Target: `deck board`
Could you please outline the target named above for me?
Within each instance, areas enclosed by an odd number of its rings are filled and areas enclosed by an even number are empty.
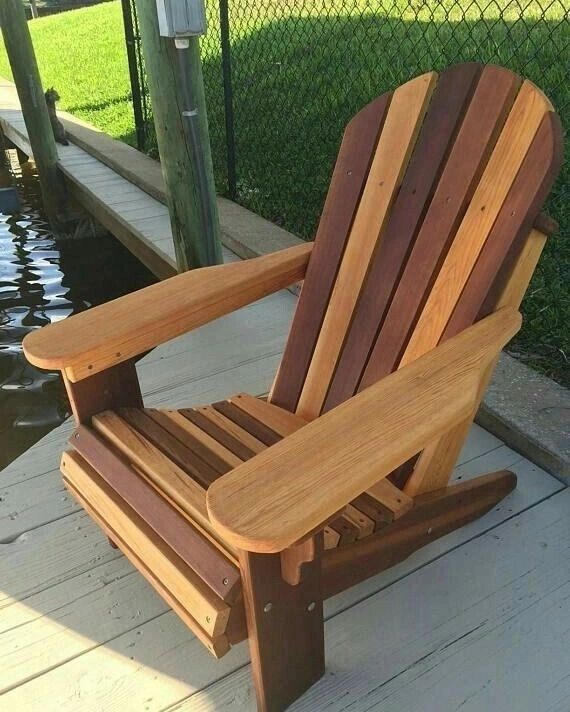
[[[176,260],[168,210],[166,206],[104,164],[77,145],[62,146],[57,144],[58,164],[74,197],[152,271],[161,279],[176,274]],[[0,78],[0,128],[9,140],[30,156],[31,150],[15,87],[9,82]]]
[[[568,673],[568,646],[570,639],[570,516],[570,490],[565,490],[404,578],[328,621],[325,627],[328,673],[291,709],[296,712],[317,710],[367,712],[374,710],[437,712],[454,710],[464,712],[529,712],[570,709],[570,679]],[[172,708],[170,712],[203,712],[222,709],[244,712],[255,709],[248,668],[244,668]],[[417,591],[425,592],[419,606]]]

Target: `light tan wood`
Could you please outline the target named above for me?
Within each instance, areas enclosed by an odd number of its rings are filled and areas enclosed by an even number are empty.
[[[318,416],[322,407],[371,258],[381,237],[392,204],[404,174],[437,79],[437,73],[431,72],[418,77],[398,88],[394,93],[371,167],[325,316],[297,408],[297,413],[310,420]]]
[[[317,537],[313,536],[304,541],[281,552],[281,574],[283,579],[289,584],[294,586],[299,584],[303,577],[303,564],[314,561],[317,555]]]
[[[284,437],[288,436],[300,428],[306,425],[307,421],[297,414],[292,413],[266,401],[252,396],[246,393],[240,393],[228,399],[234,404],[242,410],[266,425],[275,432]]]
[[[547,236],[536,229],[532,229],[525,243],[520,256],[504,288],[497,301],[496,309],[508,306],[518,309],[521,305],[547,240]]]
[[[206,494],[204,489],[141,434],[111,410],[97,415],[92,419],[93,427],[126,456],[136,470],[160,492],[172,502],[203,532],[208,532],[208,538],[223,551],[227,550],[227,544],[211,526],[206,510],[205,501]]]
[[[238,425],[222,414],[217,411],[211,406],[203,406],[195,409],[203,415],[210,421],[220,427],[225,431],[230,434],[255,453],[259,453],[266,449],[266,445],[260,441]]]
[[[525,81],[522,86],[477,188],[435,282],[400,363],[400,367],[411,362],[437,345],[472,269],[509,191],[544,116],[551,108],[550,102],[531,82]]]
[[[124,503],[94,470],[82,468],[80,461],[70,453],[64,453],[61,463],[62,472],[72,486],[127,545],[139,559],[143,559],[155,575],[177,600],[182,602],[199,624],[210,637],[215,637],[224,633],[229,619],[230,609],[180,558],[176,556],[158,536],[154,535],[144,520],[127,507]]]
[[[191,615],[144,563],[117,534],[97,513],[64,476],[63,480],[66,487],[78,503],[87,513],[104,533],[118,545],[121,551],[132,564],[145,578],[163,599],[190,629],[193,633],[215,658],[220,659],[230,650],[229,638],[224,634],[211,639]],[[88,464],[83,461],[82,465]]]
[[[24,341],[24,350],[31,363],[42,368],[64,370],[70,381],[77,381],[144,352],[151,348],[289,285],[303,278],[312,246],[309,243],[251,260],[194,270],[172,278],[30,333]]]
[[[419,451],[427,444],[464,420],[472,411],[482,371],[520,327],[520,314],[507,307],[449,340],[407,367],[392,374],[214,482],[207,492],[207,504],[210,520],[223,538],[239,548],[260,553],[273,553],[281,551],[295,543]]]
[[[173,410],[161,410],[161,412],[183,429],[198,440],[211,451],[223,460],[228,466],[235,467],[243,462],[240,458],[217,441],[212,437],[182,415],[179,411]]]
[[[423,450],[405,487],[405,492],[411,497],[444,488],[448,483],[478,408],[487,388],[497,362],[496,358],[482,375],[477,401],[471,415],[447,433],[431,443]],[[497,309],[509,306],[518,309],[521,304],[537,265],[547,239],[545,235],[534,228],[530,233],[512,272],[497,302]]]
[[[325,550],[332,549],[336,548],[340,541],[340,534],[329,527],[324,527],[324,546]]]
[[[390,514],[392,519],[396,520],[408,512],[413,506],[413,499],[406,494],[388,480],[384,479],[376,483],[367,490],[367,494],[374,498],[378,502],[387,509]]]

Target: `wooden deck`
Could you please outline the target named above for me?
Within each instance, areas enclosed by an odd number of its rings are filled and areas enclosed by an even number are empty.
[[[108,230],[114,235],[159,278],[166,278],[176,273],[176,265],[170,220],[167,208],[164,204],[133,184],[79,146],[72,143],[68,146],[58,145],[59,166],[72,196]],[[10,81],[0,78],[0,128],[5,137],[28,155],[32,155],[26,128],[15,87]]]
[[[511,467],[520,477],[518,490],[486,517],[432,544],[403,563],[328,602],[326,632],[327,676],[293,708],[308,711],[367,710],[493,712],[563,712],[570,709],[569,645],[570,636],[570,493],[561,483],[502,444],[498,439],[475,425],[456,473],[464,478],[499,468]],[[243,643],[216,662],[90,521],[64,491],[58,471],[58,457],[73,426],[65,422],[0,474],[0,709],[33,711],[157,711],[253,710],[255,706],[249,672],[247,645]],[[210,402],[242,389],[257,394],[267,390],[278,362],[295,302],[293,294],[283,291],[159,348],[138,365],[147,404],[180,406]]]

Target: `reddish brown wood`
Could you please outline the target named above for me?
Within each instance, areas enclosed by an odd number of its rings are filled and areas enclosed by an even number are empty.
[[[341,515],[330,522],[328,526],[340,535],[340,540],[338,546],[344,546],[356,541],[359,533],[358,528],[346,518]]]
[[[376,341],[360,384],[360,390],[396,369],[401,354],[415,325],[419,313],[425,301],[489,157],[516,95],[521,79],[508,70],[488,65],[483,70],[432,200]]]
[[[497,298],[516,262],[538,213],[548,195],[562,164],[563,142],[562,126],[558,117],[552,112],[544,117],[507,197],[442,336],[441,341],[448,339],[473,323],[478,315],[485,316],[493,311]]]
[[[159,425],[176,438],[199,458],[207,464],[220,475],[228,472],[231,468],[226,462],[191,434],[161,411],[152,409],[145,409],[145,413],[150,417]]]
[[[182,409],[179,412],[200,428],[241,459],[245,461],[253,457],[255,453],[236,438],[214,423],[207,418],[201,413],[192,409]]]
[[[227,401],[223,401],[212,404],[216,410],[241,427],[267,446],[271,446],[282,439],[282,437],[263,423],[254,418],[235,405]]]
[[[552,218],[544,213],[541,212],[536,218],[532,226],[547,236],[550,236],[555,233],[559,231],[559,226],[557,222]]]
[[[218,478],[219,473],[198,457],[193,451],[189,449],[151,418],[147,416],[143,409],[119,409],[118,414],[130,425],[135,429],[179,467],[206,489]]]
[[[441,74],[427,112],[413,153],[378,249],[373,257],[367,277],[323,408],[324,412],[352,396],[355,392],[389,301],[402,270],[442,170],[450,145],[453,141],[482,67],[475,63],[455,65]]]
[[[273,403],[294,412],[300,395],[344,250],[347,239],[368,173],[372,158],[391,98],[391,93],[387,93],[375,100],[356,115],[347,126],[334,170],[296,312],[271,397]]]
[[[486,475],[417,497],[413,509],[407,514],[379,532],[344,548],[332,549],[324,552],[322,560],[324,599],[335,595],[402,561],[414,552],[434,540],[478,518],[491,509],[516,487],[516,476],[507,470]]]
[[[318,542],[319,553],[314,561],[305,565],[302,579],[298,585],[292,586],[284,581],[281,575],[281,558],[279,554],[269,555],[240,552],[240,564],[242,571],[244,595],[252,668],[259,710],[263,712],[282,712],[316,682],[324,673],[324,628],[321,589],[321,566],[322,534]]]
[[[65,384],[76,422],[81,423],[89,422],[92,416],[102,411],[115,409],[121,407],[142,407],[143,403],[134,358],[77,382],[72,382],[65,378]]]
[[[175,553],[205,581],[219,597],[228,602],[235,601],[240,592],[240,573],[238,568],[232,563],[212,544],[206,539],[148,483],[126,463],[121,458],[114,450],[112,445],[86,426],[80,426],[69,440],[72,446],[101,477],[164,541]]]

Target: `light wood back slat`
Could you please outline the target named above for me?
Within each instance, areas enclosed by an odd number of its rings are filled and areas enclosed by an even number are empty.
[[[464,117],[418,234],[405,266],[363,374],[359,389],[366,387],[395,369],[417,320],[417,316],[426,300],[438,270],[476,187],[478,178],[482,173],[496,139],[513,104],[521,80],[517,76],[503,68],[491,66],[483,69]]]
[[[437,77],[436,73],[427,73],[398,88],[394,93],[349,237],[348,242],[319,335],[296,410],[303,417],[312,419],[320,413],[353,312],[372,257],[381,235],[416,141]]]
[[[552,107],[546,97],[527,81],[522,86],[456,235],[429,295],[428,299],[401,360],[400,366],[406,365],[437,345],[454,308],[490,232],[545,115]]]
[[[371,261],[368,275],[361,292],[329,390],[323,410],[327,411],[355,393],[379,327],[405,263],[405,258],[412,246],[432,195],[434,184],[443,167],[464,112],[464,105],[469,100],[482,67],[475,63],[452,66],[440,75],[426,114],[419,136],[380,243]]]
[[[405,493],[412,497],[447,486],[455,464],[468,433],[495,366],[495,360],[483,375],[474,412],[464,421],[456,426],[450,431],[428,445],[421,453],[405,486]],[[519,258],[511,271],[495,304],[495,308],[511,307],[519,309],[531,280],[546,242],[546,235],[533,228],[527,236]]]
[[[368,173],[371,161],[392,95],[390,91],[384,94],[361,110],[350,122],[346,128],[335,166],[302,290],[291,330],[282,360],[271,391],[270,401],[294,413],[305,378],[353,220]]]

